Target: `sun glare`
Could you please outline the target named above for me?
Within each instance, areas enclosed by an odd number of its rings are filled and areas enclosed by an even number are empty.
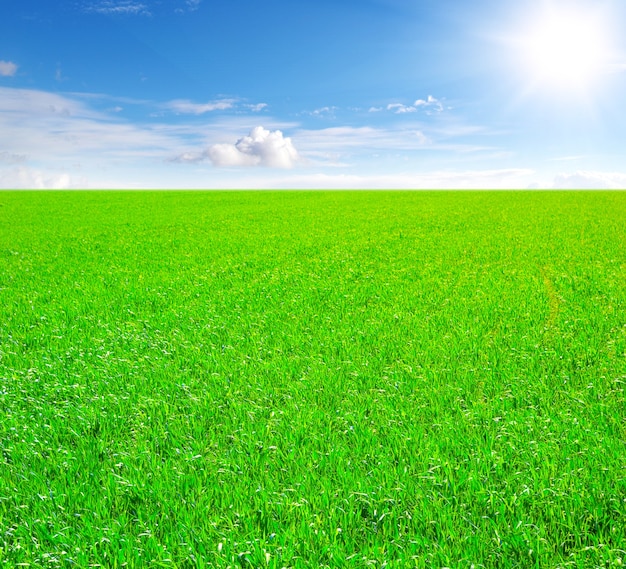
[[[595,14],[571,8],[551,8],[543,13],[528,30],[522,43],[523,54],[528,71],[536,84],[558,88],[587,88],[602,71],[607,62],[607,31],[599,18]]]

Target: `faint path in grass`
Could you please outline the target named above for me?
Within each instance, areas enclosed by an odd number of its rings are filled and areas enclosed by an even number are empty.
[[[546,265],[541,268],[541,274],[544,287],[544,291],[548,300],[548,314],[545,323],[544,328],[546,335],[551,336],[555,333],[563,299],[559,295],[554,285],[554,281],[549,267]]]

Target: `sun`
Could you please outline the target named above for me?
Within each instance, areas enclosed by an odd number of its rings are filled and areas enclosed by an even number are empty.
[[[607,63],[608,45],[608,28],[595,12],[575,8],[571,6],[551,6],[546,8],[535,20],[522,36],[521,46],[524,64],[533,81],[536,85],[567,89],[581,88],[589,88],[594,81],[603,71]]]

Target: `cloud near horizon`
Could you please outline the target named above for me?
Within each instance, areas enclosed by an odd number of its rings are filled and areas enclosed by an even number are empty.
[[[78,189],[87,187],[87,180],[83,177],[76,177],[71,175],[66,172],[44,172],[40,170],[21,166],[4,171],[0,170],[0,188],[7,189],[49,189],[53,190],[64,189]]]
[[[134,122],[116,113],[97,109],[110,101],[94,94],[64,94],[0,86],[0,188],[153,188],[168,187],[332,187],[483,188],[626,189],[626,172],[566,169],[557,174],[524,169],[492,169],[470,166],[461,170],[456,162],[443,162],[437,158],[443,152],[463,157],[481,153],[481,147],[455,141],[466,134],[455,126],[453,130],[436,132],[433,139],[413,124],[392,128],[342,126],[320,129],[303,128],[297,123],[271,121],[248,131],[253,115],[228,116],[214,121],[199,121],[192,117],[175,123],[166,121]],[[390,155],[408,158],[396,172],[379,167],[376,156],[384,160]],[[212,165],[222,170],[208,176],[205,168],[184,168],[182,164]],[[283,134],[284,130],[291,131],[298,146]],[[162,108],[164,104],[145,102],[147,111],[155,104]],[[368,161],[360,158],[365,152],[373,158]],[[291,174],[277,172],[294,168]]]
[[[620,189],[626,189],[626,174],[615,172],[609,173],[605,172],[583,171],[579,171],[572,173],[562,173],[557,175],[554,179],[552,189],[605,189],[609,190]]]

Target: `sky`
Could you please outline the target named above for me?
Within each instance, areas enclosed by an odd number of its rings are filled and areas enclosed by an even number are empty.
[[[626,36],[626,2],[617,0],[238,0],[0,0],[0,188],[626,188]]]

